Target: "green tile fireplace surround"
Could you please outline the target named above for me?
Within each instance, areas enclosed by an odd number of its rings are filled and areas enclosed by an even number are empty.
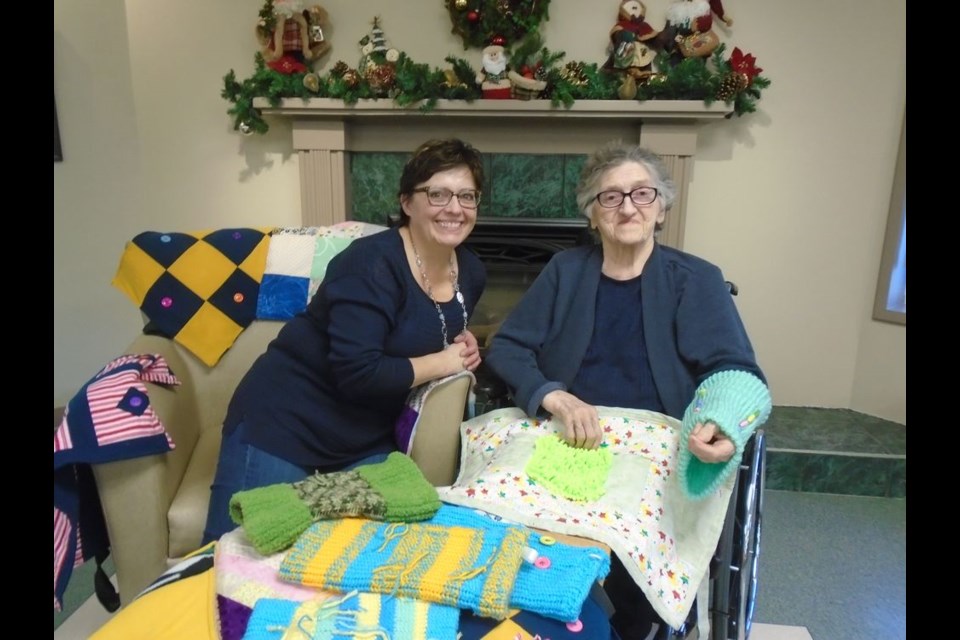
[[[577,219],[579,215],[575,202],[575,189],[579,173],[586,159],[586,155],[558,154],[511,154],[493,153],[484,155],[484,170],[486,182],[479,210],[480,216],[553,220],[560,219]],[[396,187],[399,183],[403,167],[410,154],[403,153],[355,152],[351,156],[350,169],[353,219],[376,224],[387,224],[387,216],[397,213]]]

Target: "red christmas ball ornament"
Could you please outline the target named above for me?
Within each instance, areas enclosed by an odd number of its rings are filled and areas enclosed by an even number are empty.
[[[479,20],[479,12],[471,10],[467,14],[467,20],[472,23],[477,23]]]
[[[501,46],[505,46],[507,40],[503,36],[499,35],[495,35],[490,39],[491,45]]]

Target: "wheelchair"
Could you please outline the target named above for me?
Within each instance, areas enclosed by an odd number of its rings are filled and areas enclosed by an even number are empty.
[[[758,587],[758,569],[761,545],[762,517],[766,467],[766,437],[763,429],[758,429],[746,445],[734,486],[718,545],[711,562],[709,573],[709,599],[707,615],[709,622],[709,640],[747,640],[750,634]],[[701,604],[698,600],[684,624],[678,628],[660,627],[655,640],[694,640],[698,638],[698,610]]]
[[[766,437],[763,428],[757,430],[746,444],[732,492],[720,538],[709,568],[709,600],[707,604],[706,619],[709,623],[709,637],[700,638],[700,607],[704,605],[697,600],[683,625],[675,628],[661,625],[656,633],[655,640],[747,640],[750,634],[757,593],[766,466]],[[511,405],[508,391],[504,383],[481,364],[475,388],[476,398],[468,408],[467,417]],[[735,284],[729,283],[732,295],[736,294]]]

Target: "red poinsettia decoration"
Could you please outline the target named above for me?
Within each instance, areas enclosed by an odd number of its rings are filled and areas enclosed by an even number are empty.
[[[729,60],[732,71],[741,74],[746,77],[748,86],[752,82],[754,78],[760,74],[764,69],[755,66],[756,58],[751,54],[745,54],[737,47],[735,47]]]
[[[297,73],[306,73],[308,69],[305,65],[289,55],[284,55],[277,60],[267,63],[268,67],[279,73],[286,75]]]

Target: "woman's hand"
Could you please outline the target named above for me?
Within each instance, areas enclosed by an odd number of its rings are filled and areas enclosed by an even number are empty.
[[[698,423],[695,426],[688,439],[688,446],[692,454],[701,461],[707,463],[715,463],[726,462],[732,458],[736,450],[733,442],[719,428],[715,423],[709,421],[704,424]]]
[[[564,439],[569,445],[578,448],[596,449],[603,439],[600,431],[598,411],[593,405],[589,405],[570,393],[560,390],[555,390],[546,394],[542,402],[542,406],[555,417],[560,419],[565,428]]]
[[[466,348],[462,350],[460,355],[463,359],[463,368],[468,371],[473,372],[479,367],[481,360],[478,341],[474,335],[469,330],[465,330],[454,339],[454,344],[463,344]]]

